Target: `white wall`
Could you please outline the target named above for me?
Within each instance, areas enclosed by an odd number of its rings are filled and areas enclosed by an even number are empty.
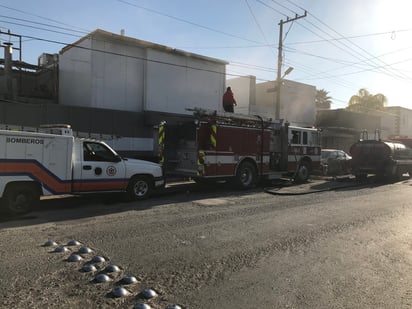
[[[275,110],[276,94],[274,81],[261,83],[256,84],[256,78],[252,76],[247,76],[227,80],[225,85],[231,86],[238,104],[237,109],[235,106],[235,112],[244,114],[259,115],[263,117],[275,119]],[[280,119],[288,120],[291,124],[301,126],[314,126],[316,119],[316,108],[315,104],[316,88],[317,87],[288,80],[284,80],[281,90],[281,98]]]
[[[74,47],[70,48],[60,56],[59,67],[60,80],[59,81],[59,95],[60,103],[66,105],[112,109],[131,111],[143,111],[144,50],[134,46],[113,44],[106,40],[100,39],[86,39],[78,44],[86,49]]]
[[[244,114],[248,115],[250,110],[250,106],[255,105],[255,98],[256,94],[255,93],[256,77],[252,76],[243,76],[245,77],[240,77],[232,79],[226,80],[226,85],[225,89],[230,86],[234,94],[235,99],[238,105],[234,107],[235,114],[236,113]],[[223,111],[223,107],[221,106],[219,111]]]
[[[116,44],[111,43],[106,40],[99,39],[93,41],[92,64],[92,83],[91,106],[97,108],[102,108],[122,110],[138,112],[143,110],[144,75],[145,53],[144,49],[132,45]],[[109,53],[98,52],[102,50],[109,52]]]
[[[90,51],[91,45],[91,40],[85,40],[79,44],[82,48],[70,48],[63,54],[59,56],[59,104],[68,105],[91,107],[91,101],[90,101],[92,86],[91,57]]]
[[[199,108],[217,110],[220,108],[225,80],[225,64],[215,63],[191,57],[185,57],[181,55],[166,53],[158,50],[148,49],[147,54],[148,60],[156,60],[147,62],[147,79],[145,95],[145,110],[183,114],[192,114],[192,112],[186,110],[186,108]],[[167,64],[172,63],[176,65]]]
[[[159,50],[140,46],[128,41],[124,42],[118,38],[112,41],[110,37],[97,35],[93,40],[86,38],[79,43],[84,49],[73,47],[69,48],[60,55],[60,89],[59,94],[61,104],[139,112],[144,111],[153,111],[183,114],[192,114],[186,108],[199,108],[215,110],[219,110],[225,83],[225,62],[215,62],[195,57],[191,54],[173,53],[169,49]]]
[[[315,104],[316,90],[315,86],[305,84],[287,80],[284,80],[282,84],[281,91],[280,119],[288,120],[292,125],[307,126],[314,126],[316,119],[316,108]],[[256,106],[253,107],[250,112],[259,113],[260,115],[275,119],[275,107],[276,100],[275,81],[256,84]]]

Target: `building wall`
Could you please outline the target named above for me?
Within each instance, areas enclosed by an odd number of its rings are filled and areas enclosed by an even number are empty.
[[[143,111],[143,106],[145,73],[144,69],[145,65],[145,49],[129,44],[120,44],[118,40],[111,40],[105,37],[97,35],[92,39],[91,66],[91,90],[90,105],[91,107],[139,112]]]
[[[181,55],[165,52],[153,49],[147,49],[147,59],[152,61],[147,61],[145,100],[144,110],[183,114],[192,114],[192,112],[185,109],[200,108],[214,110],[221,108],[221,100],[223,93],[225,82],[225,64],[212,62],[189,56],[185,57]]]
[[[291,123],[291,124],[301,126],[314,126],[316,121],[316,108],[315,104],[316,90],[316,86],[309,85],[288,80],[284,80],[282,84],[280,100],[281,101],[279,117]],[[275,81],[271,81],[263,83],[256,84],[256,105],[255,110],[261,114],[275,119],[276,103],[276,85]]]
[[[64,105],[70,105],[137,112],[150,111],[184,114],[192,113],[185,108],[219,109],[225,83],[225,62],[174,50],[166,47],[113,34],[97,32],[75,43],[83,48],[70,47],[62,51],[60,55],[60,103]]]
[[[90,40],[86,40],[79,43],[80,48],[71,48],[59,56],[59,104],[71,106],[75,106],[92,107],[91,95],[92,91],[92,66],[91,51],[92,45]]]
[[[235,106],[235,112],[237,113],[249,115],[251,110],[256,104],[256,76],[243,76],[245,77],[240,77],[232,79],[227,80],[225,88],[230,86],[234,94],[235,99],[237,103],[237,106]],[[221,104],[220,109],[222,112],[223,108]]]
[[[385,109],[387,113],[391,115],[395,118],[394,125],[394,129],[392,133],[394,135],[407,136],[412,137],[412,110],[410,109],[405,108],[397,106],[393,106],[395,107],[388,107]]]
[[[386,110],[382,111],[374,111],[369,114],[374,115],[380,117],[380,128],[376,128],[380,130],[380,135],[381,139],[386,139],[391,135],[396,134],[393,132],[398,132],[398,130],[396,127],[396,123],[398,122],[399,116],[395,113],[393,111]]]
[[[339,109],[337,110],[319,110],[317,113],[316,127],[322,130],[321,139],[322,143],[321,144],[322,148],[327,148],[342,149],[349,153],[350,146],[360,139],[364,130],[368,132],[368,139],[374,139],[376,130],[381,128],[381,117],[378,115],[359,113],[348,111],[344,109]]]

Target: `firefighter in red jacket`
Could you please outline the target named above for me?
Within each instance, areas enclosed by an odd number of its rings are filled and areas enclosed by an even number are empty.
[[[234,95],[231,89],[231,87],[227,87],[226,91],[223,96],[223,107],[225,112],[234,112],[234,105],[237,105]]]

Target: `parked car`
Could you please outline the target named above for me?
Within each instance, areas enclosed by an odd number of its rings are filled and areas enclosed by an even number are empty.
[[[321,149],[321,169],[323,175],[331,175],[333,176],[338,175],[342,175],[350,173],[351,165],[351,161],[352,157],[343,150],[331,149]]]

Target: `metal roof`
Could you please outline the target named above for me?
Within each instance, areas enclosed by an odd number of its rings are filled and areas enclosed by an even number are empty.
[[[83,41],[97,37],[101,37],[110,39],[112,41],[118,41],[119,44],[136,46],[143,48],[149,48],[173,54],[184,56],[190,58],[194,58],[207,61],[225,65],[229,64],[228,62],[220,59],[205,56],[181,50],[163,45],[134,38],[126,36],[105,31],[101,29],[96,29],[96,30],[81,38],[77,41],[72,44],[66,46],[60,50],[60,54],[64,53],[68,50],[77,46]]]

